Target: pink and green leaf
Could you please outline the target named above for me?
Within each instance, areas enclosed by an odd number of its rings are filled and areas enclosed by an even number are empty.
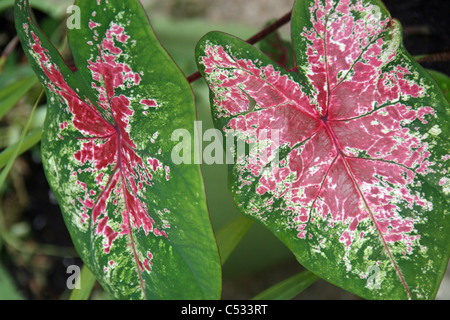
[[[237,205],[244,214],[262,223],[292,250],[301,264],[324,279],[365,298],[416,299],[434,298],[446,267],[450,253],[449,174],[449,104],[442,92],[430,76],[408,53],[403,46],[401,27],[379,0],[297,0],[292,15],[292,41],[296,59],[296,72],[288,71],[252,46],[237,38],[218,32],[211,32],[201,39],[197,47],[198,65],[210,88],[214,121],[217,127],[247,143],[247,153],[241,154],[238,147],[228,150],[234,154],[235,161],[230,170],[230,187]]]
[[[175,165],[171,160],[171,152],[176,142],[171,140],[171,132],[180,127],[190,131],[195,118],[193,94],[184,76],[159,43],[150,26],[146,15],[138,0],[77,1],[81,14],[81,28],[69,30],[68,39],[75,65],[70,68],[31,19],[28,1],[17,0],[15,11],[16,27],[25,52],[47,94],[48,108],[42,141],[42,158],[48,181],[58,201],[75,246],[85,263],[108,292],[120,299],[216,299],[220,297],[221,279],[219,257],[207,211],[204,189],[199,165]]]
[[[449,76],[445,74],[435,70],[427,69],[427,70],[442,90],[444,94],[448,101],[450,101],[450,78]]]

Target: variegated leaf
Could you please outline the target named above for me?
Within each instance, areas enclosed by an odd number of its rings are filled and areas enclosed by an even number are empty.
[[[199,165],[175,165],[171,159],[171,152],[176,143],[170,139],[173,130],[180,128],[192,130],[195,114],[192,91],[184,76],[159,43],[150,26],[145,13],[138,0],[80,0],[75,3],[80,9],[80,27],[69,30],[68,38],[76,67],[68,67],[59,54],[30,18],[28,1],[18,0],[15,7],[16,28],[28,59],[45,88],[49,105],[42,140],[42,158],[48,181],[58,201],[74,243],[85,264],[92,270],[103,287],[115,297],[123,299],[216,299],[220,297],[221,282],[220,263],[207,210],[204,190]]]
[[[401,26],[378,0],[297,0],[294,6],[291,29],[297,71],[291,72],[278,65],[253,47],[234,37],[216,32],[207,34],[197,45],[198,66],[210,87],[215,125],[226,133],[237,137],[234,148],[225,150],[235,156],[230,172],[230,187],[237,205],[243,213],[262,223],[293,251],[300,263],[324,279],[365,298],[428,299],[435,297],[449,258],[450,246],[449,177],[449,104],[432,78],[412,59],[403,46]],[[238,141],[245,141],[247,149],[240,148]]]

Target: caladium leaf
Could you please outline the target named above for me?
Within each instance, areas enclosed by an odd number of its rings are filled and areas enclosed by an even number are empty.
[[[303,0],[295,2],[291,25],[292,39],[296,60],[297,72],[290,72],[278,65],[258,50],[237,38],[217,32],[207,34],[199,43],[196,50],[198,65],[210,88],[215,125],[226,133],[237,137],[234,146],[225,150],[235,157],[230,167],[230,188],[236,203],[243,213],[262,223],[293,251],[300,263],[324,279],[365,298],[426,299],[435,297],[449,258],[449,181],[447,172],[450,158],[449,149],[448,103],[432,78],[412,58],[403,47],[401,25],[392,18],[381,2],[376,0]],[[247,144],[240,148],[238,140]]]
[[[42,158],[48,181],[59,203],[75,246],[85,263],[108,292],[121,299],[219,299],[221,285],[220,262],[207,210],[204,190],[199,165],[175,165],[171,159],[172,148],[179,142],[171,140],[172,131],[179,128],[192,129],[195,118],[193,94],[184,76],[159,43],[139,2],[135,0],[77,1],[81,13],[80,28],[69,30],[68,38],[76,67],[68,67],[59,54],[30,18],[28,1],[16,1],[15,11],[16,27],[26,55],[45,88],[49,105],[42,140]]]
[[[287,69],[292,69],[295,63],[294,60],[292,47],[291,42],[283,39],[279,31],[275,31],[267,36],[257,43],[256,42],[256,47],[258,48],[267,55],[273,60],[280,65]],[[276,21],[271,21],[265,24],[267,26]]]

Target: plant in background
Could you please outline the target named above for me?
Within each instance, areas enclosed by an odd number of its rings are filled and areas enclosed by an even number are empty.
[[[450,255],[447,169],[449,158],[448,101],[434,80],[406,51],[402,43],[400,27],[379,0],[297,0],[292,11],[292,47],[295,58],[289,71],[251,45],[235,37],[218,32],[208,33],[199,41],[196,51],[198,67],[209,86],[214,125],[226,135],[236,135],[247,144],[243,155],[236,147],[224,148],[238,159],[229,168],[230,191],[243,214],[265,226],[285,244],[308,271],[281,283],[256,298],[290,298],[320,277],[364,298],[375,299],[432,299],[437,291]],[[16,0],[15,19],[18,35],[29,61],[46,91],[48,107],[42,138],[42,158],[48,181],[57,199],[75,246],[85,265],[84,275],[90,270],[108,293],[119,299],[219,299],[221,290],[221,266],[252,223],[241,217],[216,234],[220,256],[208,216],[200,169],[197,164],[175,164],[170,155],[178,143],[171,139],[173,131],[183,128],[193,137],[192,124],[195,119],[194,99],[188,82],[157,40],[138,1],[76,1],[81,13],[79,28],[69,28],[68,40],[75,66],[69,66],[31,19],[27,0]],[[289,67],[289,54],[271,56]],[[266,30],[279,26],[280,20]],[[253,146],[264,153],[254,153]]]

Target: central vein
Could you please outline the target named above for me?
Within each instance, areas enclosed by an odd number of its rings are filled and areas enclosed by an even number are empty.
[[[339,143],[339,142],[333,130],[327,121],[328,115],[326,115],[320,118],[321,122],[322,125],[328,134],[332,141],[339,155],[345,158],[346,156],[343,151],[343,149]]]

